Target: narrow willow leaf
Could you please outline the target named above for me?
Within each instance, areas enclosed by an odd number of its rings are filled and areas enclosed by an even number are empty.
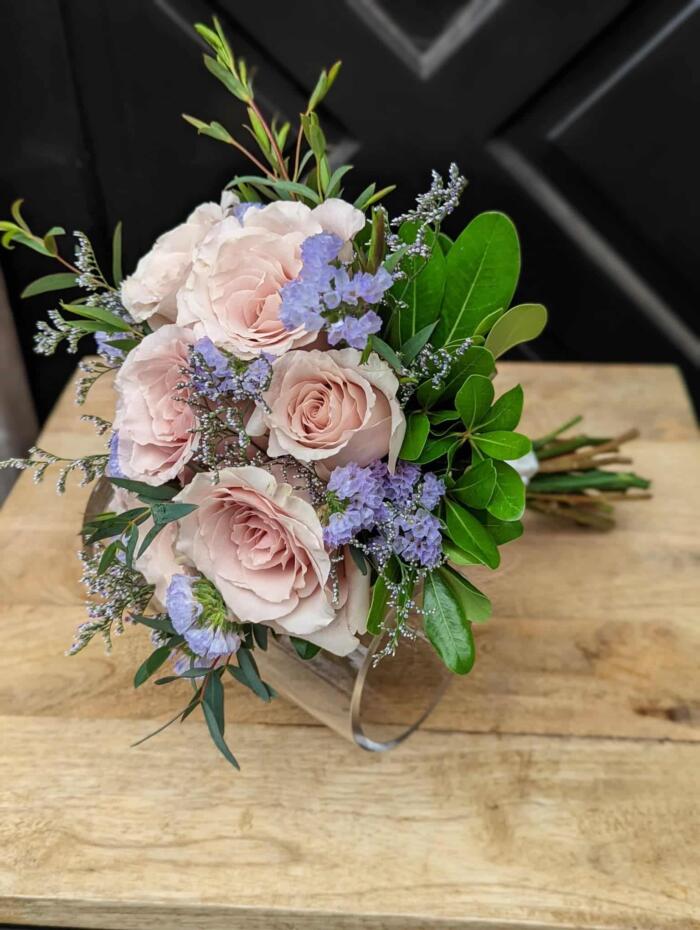
[[[501,461],[517,459],[528,453],[532,447],[531,440],[524,435],[516,432],[497,430],[472,435],[471,440],[472,444],[481,452],[490,457]]]
[[[255,623],[252,627],[254,639],[256,644],[262,651],[266,651],[268,647],[268,638],[269,628],[263,624]]]
[[[421,455],[430,431],[430,422],[427,415],[421,412],[413,412],[408,418],[406,427],[406,431],[401,449],[399,455],[400,458],[407,461],[414,461]]]
[[[449,566],[439,569],[440,575],[452,588],[462,603],[466,618],[471,622],[483,622],[489,619],[492,613],[492,606],[490,600],[461,574]]]
[[[520,269],[520,252],[517,233],[510,219],[502,213],[488,212],[475,217],[458,238],[447,255],[447,277],[440,322],[435,334],[434,345],[439,346],[472,336],[483,319],[496,310],[508,308],[516,286]]]
[[[115,287],[119,287],[123,279],[122,254],[122,223],[120,220],[116,225],[114,230],[112,246],[112,268],[113,280]]]
[[[27,286],[20,295],[23,299],[49,292],[71,288],[76,286],[76,275],[71,273],[57,273],[44,276],[37,279]]]
[[[547,320],[547,310],[542,304],[522,304],[508,310],[494,325],[486,340],[486,346],[493,354],[496,359],[518,344],[537,338],[545,327]]]
[[[204,702],[210,707],[216,719],[217,725],[222,735],[225,731],[224,690],[221,681],[218,675],[210,673],[208,677],[207,686],[204,688],[203,697]]]
[[[174,636],[176,632],[171,623],[168,619],[160,617],[150,617],[142,615],[131,615],[131,620],[136,623],[141,624],[155,630]]]
[[[417,332],[402,345],[400,351],[401,356],[407,364],[414,360],[420,351],[424,348],[436,326],[436,322],[433,322]]]
[[[119,542],[116,540],[106,546],[101,557],[98,568],[98,574],[103,574],[116,559],[119,548]]]
[[[479,425],[479,432],[498,430],[512,431],[516,428],[521,418],[524,400],[523,388],[517,385],[497,399],[487,414],[481,421]]]
[[[237,658],[239,667],[245,676],[253,692],[262,700],[269,703],[270,699],[270,695],[266,686],[260,677],[257,665],[251,653],[248,649],[241,647],[237,654]]]
[[[427,408],[434,406],[437,401],[441,400],[446,403],[454,398],[459,388],[470,375],[477,374],[488,376],[492,374],[495,368],[494,360],[492,355],[485,347],[472,346],[455,359],[442,386],[436,388],[428,381],[419,386],[417,393],[417,398],[420,404]]]
[[[486,508],[491,514],[503,521],[515,521],[521,518],[525,509],[525,486],[518,472],[505,462],[497,461],[493,463],[496,473],[496,480],[493,495]]]
[[[464,426],[469,431],[479,424],[490,408],[494,395],[494,390],[491,380],[486,376],[475,374],[470,375],[458,391],[455,398],[455,405],[460,414]]]
[[[369,341],[371,348],[387,361],[397,372],[402,373],[404,369],[402,361],[393,349],[385,342],[375,334],[371,334]]]
[[[471,625],[465,615],[463,607],[452,589],[438,572],[431,572],[425,577],[423,602],[424,618],[424,628],[426,635],[446,666],[456,674],[467,674],[473,666],[475,654]]]
[[[121,478],[110,477],[110,482],[116,486],[135,493],[142,497],[157,500],[169,500],[177,494],[179,489],[164,485],[155,486],[134,480]]]
[[[134,687],[137,688],[152,676],[157,669],[161,667],[168,658],[171,652],[170,645],[165,645],[158,648],[144,661],[135,674],[134,679]]]
[[[239,764],[226,743],[222,734],[219,729],[215,714],[206,702],[202,702],[202,709],[213,741],[221,753],[231,765],[237,769],[240,769]]]
[[[103,324],[102,329],[106,331],[117,332],[129,332],[132,327],[120,317],[102,307],[77,304],[69,304],[61,303],[62,309],[79,316],[84,317],[90,320],[95,320]]]
[[[473,464],[462,475],[450,491],[450,495],[469,507],[477,509],[485,509],[492,497],[496,481],[496,470],[491,459],[486,459]]]
[[[475,516],[463,507],[448,499],[446,501],[447,526],[450,537],[459,548],[482,563],[493,569],[497,568],[500,562],[500,558],[496,545],[488,532]]]

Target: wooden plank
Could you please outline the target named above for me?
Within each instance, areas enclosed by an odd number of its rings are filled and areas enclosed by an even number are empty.
[[[603,536],[531,516],[526,537],[504,549],[503,567],[498,573],[469,573],[494,599],[494,618],[476,630],[479,659],[471,676],[455,682],[423,732],[386,757],[363,754],[283,700],[267,706],[232,690],[227,728],[244,772],[235,775],[213,751],[204,727],[195,717],[134,751],[127,747],[180,707],[178,691],[147,686],[134,693],[131,680],[146,632],[133,629],[106,657],[98,644],[69,660],[63,654],[82,612],[75,538],[87,492],[72,486],[64,498],[22,476],[0,515],[3,584],[0,593],[0,921],[128,930],[138,927],[345,930],[494,930],[504,926],[534,930],[687,930],[700,927],[698,820],[700,781],[698,654],[698,450],[695,423],[679,378],[672,368],[508,364],[501,366],[500,389],[523,380],[529,400],[524,428],[542,433],[582,409],[590,431],[609,433],[638,424],[644,438],[633,447],[638,469],[655,480],[653,501],[620,507],[617,532]],[[102,447],[65,394],[49,421],[41,443],[59,454],[84,454]],[[99,384],[88,411],[110,417],[111,390]],[[399,698],[389,711],[399,721],[404,710]]]
[[[236,726],[235,741],[245,767],[237,776],[212,755],[203,725],[171,733],[130,752],[132,722],[57,718],[0,718],[0,740],[13,749],[0,759],[0,833],[6,851],[0,863],[0,920],[23,923],[42,920],[87,927],[248,928],[393,928],[578,927],[688,930],[700,926],[698,754],[696,746],[624,741],[457,735],[421,733],[394,754],[363,754],[324,729],[297,727]]]

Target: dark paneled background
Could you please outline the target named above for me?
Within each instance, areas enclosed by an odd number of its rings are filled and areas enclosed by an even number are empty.
[[[242,117],[237,104],[204,70],[190,22],[219,14],[239,54],[257,69],[259,98],[267,108],[293,119],[322,66],[342,57],[344,69],[322,112],[337,158],[356,164],[345,191],[354,197],[371,180],[400,185],[386,205],[398,213],[428,184],[431,167],[443,171],[454,158],[471,181],[454,228],[482,209],[499,208],[513,216],[522,237],[524,268],[518,297],[546,302],[552,323],[527,356],[545,359],[675,362],[692,382],[700,354],[697,330],[700,133],[700,0],[353,0],[300,0],[296,3],[184,0],[4,0],[0,8],[0,67],[4,92],[0,105],[0,204],[24,195],[27,216],[40,232],[54,223],[87,231],[104,250],[116,220],[124,220],[126,265],[129,270],[158,233],[180,221],[198,201],[217,198],[222,185],[245,166],[232,149],[198,135],[179,118],[182,111],[236,128]],[[50,305],[45,298],[18,299],[23,283],[52,269],[40,258],[19,249],[0,255],[39,413],[45,416],[76,360],[64,355],[48,361],[31,356],[32,325]]]

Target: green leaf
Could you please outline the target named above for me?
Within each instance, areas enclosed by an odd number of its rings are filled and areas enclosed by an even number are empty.
[[[256,644],[262,651],[266,651],[268,647],[268,637],[269,629],[265,624],[256,623],[252,625],[253,634]]]
[[[494,388],[489,378],[482,375],[470,375],[458,391],[455,398],[455,405],[467,430],[472,430],[486,414],[489,409],[494,397]]]
[[[161,667],[168,658],[171,652],[170,645],[165,645],[156,649],[142,664],[137,671],[134,677],[134,687],[137,688],[152,676],[157,669]]]
[[[480,511],[477,515],[477,517],[497,545],[500,546],[518,538],[523,534],[523,524],[519,521],[503,521],[485,511]]]
[[[447,537],[443,535],[443,551],[448,561],[454,564],[462,566],[469,566],[483,564],[481,560],[473,556],[461,549]]]
[[[70,312],[78,316],[84,317],[90,320],[95,320],[103,324],[101,328],[106,331],[111,332],[129,332],[131,328],[130,324],[126,323],[122,318],[102,307],[61,303],[62,309]]]
[[[496,321],[503,313],[503,309],[500,308],[485,316],[475,329],[474,336],[484,336],[491,328]]]
[[[71,273],[58,273],[44,276],[34,281],[23,290],[20,296],[23,298],[27,298],[48,292],[53,291],[76,287],[76,275]]]
[[[448,498],[446,502],[447,526],[450,537],[461,549],[481,563],[493,569],[497,568],[500,562],[500,557],[496,546],[488,532],[478,520],[470,512],[460,505],[455,503]]]
[[[246,103],[249,101],[249,96],[245,87],[240,80],[224,67],[219,62],[207,55],[204,55],[204,63],[207,69],[238,99]]]
[[[460,502],[475,509],[484,509],[491,499],[496,481],[496,469],[491,459],[485,459],[470,466],[458,480],[449,493]]]
[[[407,420],[406,431],[403,442],[399,455],[400,458],[407,461],[414,461],[421,455],[430,431],[430,422],[426,414],[421,412],[413,412]]]
[[[214,743],[221,753],[234,768],[241,769],[235,757],[231,752],[226,743],[218,725],[216,716],[205,700],[202,704],[203,713],[209,729],[210,734]]]
[[[439,232],[437,238],[438,242],[443,252],[443,254],[447,255],[454,244],[454,240],[450,236],[443,232]]]
[[[592,469],[579,474],[539,474],[531,479],[528,489],[534,492],[551,493],[563,493],[579,491],[591,488],[606,490],[624,490],[631,488],[647,489],[650,485],[650,481],[630,472],[609,472]]]
[[[440,322],[435,334],[434,345],[439,346],[472,336],[482,320],[496,310],[508,308],[516,286],[520,269],[520,252],[517,233],[510,219],[502,213],[488,211],[474,218],[452,246],[447,257],[447,278]]]
[[[197,509],[199,505],[179,502],[162,502],[158,501],[151,504],[151,510],[154,522],[162,526],[168,523],[181,519]]]
[[[498,519],[510,522],[521,519],[525,509],[525,486],[518,472],[509,465],[501,461],[495,461],[494,466],[496,473],[496,481],[492,498],[485,508]]]
[[[491,375],[495,369],[494,360],[490,352],[482,347],[472,346],[454,360],[443,385],[437,389],[428,381],[420,385],[417,392],[417,398],[420,404],[428,408],[433,406],[439,398],[446,402],[452,400],[463,383],[472,374],[487,376]]]
[[[407,364],[414,360],[420,351],[424,348],[436,326],[436,322],[433,322],[417,332],[402,345],[400,351],[401,356]]]
[[[367,575],[368,571],[367,561],[361,549],[353,545],[349,545],[350,556],[362,575]]]
[[[276,193],[297,194],[318,204],[321,202],[321,198],[316,191],[306,185],[297,182],[273,180],[256,176],[237,176],[227,187],[232,187],[242,184],[253,184],[258,187],[273,189]]]
[[[321,647],[307,641],[294,636],[290,636],[290,640],[299,657],[304,660],[309,660],[315,657],[319,652]]]
[[[105,547],[98,566],[98,574],[103,574],[116,559],[119,548],[119,541],[116,540]]]
[[[463,576],[448,565],[439,569],[440,575],[450,586],[460,600],[466,616],[470,622],[483,622],[489,619],[492,613],[492,606],[489,599]]]
[[[522,304],[508,310],[494,325],[486,340],[486,346],[493,354],[496,359],[516,345],[536,338],[543,330],[547,321],[547,310],[542,304]]]
[[[131,615],[132,621],[145,626],[151,629],[157,630],[172,636],[177,634],[169,619],[158,617],[152,617],[141,615]]]
[[[367,631],[373,635],[379,634],[386,614],[386,608],[389,596],[389,592],[384,575],[379,575],[373,587],[371,601],[367,619]],[[392,558],[384,569],[385,574],[391,582],[397,579],[399,572],[396,559]]]
[[[446,260],[433,235],[427,241],[433,248],[431,256],[427,261],[419,256],[408,258],[405,264],[406,277],[401,279],[392,286],[391,293],[396,300],[403,302],[407,305],[396,312],[396,342],[401,345],[427,326],[436,322],[440,314],[445,284]],[[409,244],[415,241],[417,230],[416,224],[403,224],[399,232],[401,239]]]
[[[248,649],[241,647],[237,654],[237,659],[239,667],[245,676],[248,683],[252,691],[262,700],[269,703],[271,699],[268,689],[260,677],[256,662],[251,653]]]
[[[529,452],[532,447],[531,440],[524,435],[516,432],[497,430],[472,435],[470,440],[479,451],[490,457],[501,461],[518,459]]]
[[[436,439],[427,441],[421,453],[415,460],[419,464],[427,464],[435,461],[448,454],[453,447],[461,445],[462,441],[458,435],[450,435]]]
[[[164,528],[165,524],[161,523],[154,523],[153,525],[146,534],[135,557],[140,558],[149,547]]]
[[[497,399],[487,414],[481,421],[479,425],[479,432],[498,430],[512,431],[516,428],[521,418],[524,400],[523,388],[517,385]]]
[[[451,588],[439,573],[431,572],[425,577],[423,602],[424,618],[424,629],[427,637],[446,666],[456,674],[467,674],[473,666],[475,654],[471,625],[465,615],[463,607]]]
[[[112,245],[112,266],[113,280],[115,287],[119,287],[123,279],[122,256],[122,223],[120,220],[116,225],[114,231]]]
[[[372,334],[369,339],[369,343],[372,349],[382,357],[399,373],[403,373],[404,369],[402,361],[393,349],[385,342],[375,334]]]
[[[206,688],[204,689],[203,700],[211,709],[215,717],[219,731],[223,736],[225,729],[224,696],[223,686],[218,675],[210,673]]]
[[[114,485],[137,494],[142,497],[154,500],[169,500],[177,494],[180,489],[170,487],[166,485],[155,486],[134,480],[121,478],[110,477],[110,482]]]

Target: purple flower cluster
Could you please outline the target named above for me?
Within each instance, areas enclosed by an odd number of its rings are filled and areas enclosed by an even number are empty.
[[[119,441],[118,432],[114,431],[111,435],[109,442],[109,452],[107,466],[105,471],[106,477],[125,478],[119,463],[118,443]]]
[[[191,379],[194,389],[200,394],[214,400],[225,394],[232,395],[235,400],[258,399],[270,383],[273,356],[265,353],[248,363],[229,359],[209,338],[205,337],[197,341],[193,348],[191,371]]]
[[[177,574],[172,577],[166,596],[166,607],[174,629],[184,638],[191,652],[203,660],[208,662],[237,651],[242,643],[239,635],[230,629],[230,624],[223,618],[218,594],[209,583],[201,579],[183,574]],[[203,582],[204,591],[199,590]]]
[[[337,264],[343,243],[340,237],[326,232],[306,238],[301,249],[302,269],[298,277],[284,286],[281,291],[280,319],[287,330],[292,330],[301,327],[312,332],[327,327],[329,344],[335,345],[342,341],[354,348],[364,349],[370,335],[381,330],[381,318],[373,311],[355,312],[355,308],[362,311],[365,305],[379,303],[392,283],[392,276],[382,267],[375,274],[359,272],[351,276],[342,265]]]
[[[358,534],[366,530],[372,534],[365,544],[381,563],[393,553],[407,561],[417,563],[426,568],[432,568],[440,563],[442,556],[442,540],[439,520],[433,513],[445,491],[444,483],[432,473],[421,474],[419,467],[409,463],[400,462],[392,475],[384,463],[376,462],[364,468],[353,463],[334,469],[328,482],[329,502],[332,511],[324,531],[324,542],[331,549],[357,540]]]

